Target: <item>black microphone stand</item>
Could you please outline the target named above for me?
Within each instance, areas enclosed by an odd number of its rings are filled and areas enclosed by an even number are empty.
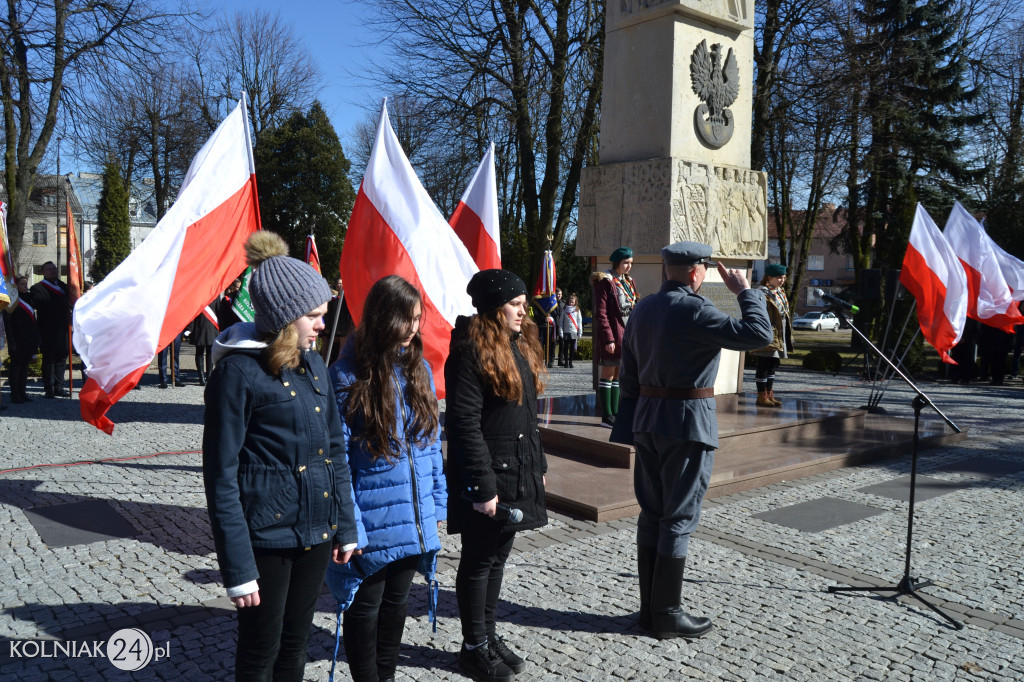
[[[911,400],[914,413],[914,429],[912,443],[912,459],[904,574],[899,583],[893,586],[869,587],[850,587],[830,586],[826,589],[829,593],[846,592],[895,592],[894,599],[901,595],[907,595],[916,599],[948,621],[957,630],[962,630],[964,625],[956,620],[923,597],[917,590],[935,584],[929,580],[914,579],[911,575],[911,559],[915,502],[916,477],[919,447],[919,429],[921,410],[928,404],[957,432],[961,431],[953,422],[948,419],[920,389],[851,322],[845,310],[834,304],[830,309],[838,315],[844,324],[853,330],[863,342],[891,367],[917,395]]]

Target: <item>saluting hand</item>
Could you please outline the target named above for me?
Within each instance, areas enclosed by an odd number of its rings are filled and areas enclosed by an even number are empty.
[[[723,281],[731,293],[738,295],[741,292],[750,288],[750,286],[743,272],[737,269],[727,269],[720,260],[717,265],[718,271]]]

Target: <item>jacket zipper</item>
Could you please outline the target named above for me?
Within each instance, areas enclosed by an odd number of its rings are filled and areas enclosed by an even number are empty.
[[[412,448],[408,441],[408,425],[403,392],[396,376],[393,374],[393,381],[398,391],[398,401],[401,406],[403,433],[410,466],[413,502],[414,520],[417,532],[421,553],[425,553],[426,551],[422,528],[420,522],[418,502],[418,494],[416,478],[416,472],[413,457]]]

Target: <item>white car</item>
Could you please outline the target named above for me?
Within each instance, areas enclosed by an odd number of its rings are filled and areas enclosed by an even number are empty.
[[[840,328],[840,320],[833,312],[809,312],[794,319],[792,325],[794,329],[807,329],[818,331],[830,329],[834,332]]]

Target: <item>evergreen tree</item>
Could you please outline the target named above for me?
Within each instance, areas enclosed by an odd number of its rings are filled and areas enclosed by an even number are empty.
[[[323,274],[331,284],[337,278],[340,258],[346,227],[355,199],[355,192],[348,178],[350,165],[333,127],[319,102],[315,102],[307,113],[297,112],[279,126],[265,131],[254,151],[261,219],[264,228],[279,233],[289,245],[292,257],[303,258],[306,235],[311,234],[315,236]]]
[[[853,75],[863,91],[863,109],[852,114],[862,119],[869,137],[863,158],[851,159],[850,206],[851,253],[860,255],[859,267],[869,267],[868,250],[862,247],[875,238],[876,265],[899,268],[911,226],[903,217],[914,213],[905,207],[912,190],[931,211],[941,213],[964,196],[963,185],[980,176],[964,159],[963,129],[980,121],[977,115],[963,113],[977,92],[966,88],[969,44],[960,36],[963,22],[957,0],[866,0],[857,16],[865,30],[853,53],[858,72]],[[857,223],[862,221],[863,233],[855,235]],[[863,206],[856,205],[858,197],[863,197]]]
[[[97,209],[96,252],[90,271],[91,278],[98,283],[129,255],[131,248],[129,201],[129,194],[121,175],[121,169],[118,161],[109,161],[105,167],[101,195]]]

